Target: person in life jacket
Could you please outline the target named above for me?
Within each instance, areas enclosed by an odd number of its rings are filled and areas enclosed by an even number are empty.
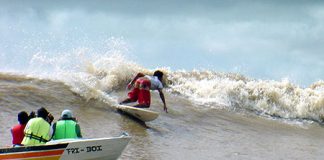
[[[61,117],[58,121],[54,123],[52,127],[53,129],[53,134],[52,139],[54,140],[72,138],[82,138],[81,131],[80,127],[76,120],[76,118],[74,118],[71,111],[69,110],[64,110],[61,115]]]
[[[50,140],[50,124],[49,119],[51,119],[54,117],[43,107],[37,110],[37,117],[35,118],[30,119],[27,124],[24,131],[25,134],[22,143],[23,145],[28,146],[44,144]],[[50,116],[51,118],[48,117]]]
[[[22,111],[18,113],[18,120],[19,124],[16,125],[11,128],[12,140],[13,147],[17,146],[21,146],[21,143],[24,137],[24,130],[27,123],[29,119],[29,117],[27,113],[28,112]]]
[[[144,108],[149,108],[150,106],[151,98],[150,94],[150,90],[157,90],[163,103],[164,107],[164,111],[167,112],[167,109],[164,95],[162,91],[163,87],[162,81],[163,77],[163,72],[162,72],[158,70],[154,72],[153,76],[145,75],[142,73],[138,73],[132,80],[128,85],[127,88],[129,89],[133,88],[128,94],[128,98],[127,98],[121,102],[120,103],[120,104],[124,104],[138,101],[138,104],[133,107]]]

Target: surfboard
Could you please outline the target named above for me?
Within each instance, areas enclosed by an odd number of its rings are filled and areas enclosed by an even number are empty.
[[[125,105],[119,105],[115,106],[117,110],[119,110],[123,112],[140,120],[144,122],[152,121],[156,119],[159,115],[159,113],[146,109],[133,107]]]

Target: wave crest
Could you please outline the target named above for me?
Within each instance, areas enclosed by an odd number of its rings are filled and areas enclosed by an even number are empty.
[[[209,71],[194,71],[190,72],[182,71],[172,73],[169,77],[172,82],[170,86],[170,91],[184,96],[191,100],[199,105],[215,108],[219,108],[233,110],[241,109],[256,112],[259,114],[290,119],[308,119],[322,122],[324,117],[324,82],[321,81],[313,84],[310,88],[301,88],[286,80],[279,81],[267,80],[258,80],[250,79],[242,75],[231,73],[221,73]]]

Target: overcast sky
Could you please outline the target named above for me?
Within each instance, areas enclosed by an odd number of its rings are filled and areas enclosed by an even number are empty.
[[[241,0],[224,0],[196,1],[192,0],[174,1],[168,0],[158,1],[144,0],[146,1],[125,0],[113,1],[99,0],[51,1],[0,0],[0,64],[11,67],[23,64],[37,52],[47,52],[53,54],[59,54],[68,50],[85,47],[104,52],[107,39],[114,37],[121,40],[129,49],[126,54],[142,65],[149,68],[155,68],[160,66],[169,67],[174,70],[181,69],[191,70],[195,68],[204,68],[217,71],[232,72],[238,72],[253,78],[271,79],[278,80],[282,78],[288,78],[300,85],[307,85],[324,78],[322,70],[324,66],[324,25],[324,2],[319,1],[297,0],[286,1],[282,0],[255,1]]]

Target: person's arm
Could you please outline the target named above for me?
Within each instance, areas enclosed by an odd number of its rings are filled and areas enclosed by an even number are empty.
[[[25,134],[30,125],[29,121],[28,121],[25,127],[24,132]]]
[[[167,114],[168,113],[166,104],[164,94],[162,90],[163,89],[158,89],[159,94],[162,101],[164,105],[164,110]]]
[[[142,73],[138,73],[132,80],[128,85],[127,88],[130,89],[138,78],[146,76]]]
[[[76,130],[77,136],[78,138],[82,138],[81,129],[79,125],[80,124],[76,124]]]
[[[50,136],[51,138],[49,139],[53,139],[53,138],[55,134],[56,128],[56,121],[51,127],[51,132]]]
[[[52,121],[53,123],[54,117],[50,112],[46,118],[46,120],[51,126]]]
[[[13,128],[10,129],[12,137],[14,140]]]

